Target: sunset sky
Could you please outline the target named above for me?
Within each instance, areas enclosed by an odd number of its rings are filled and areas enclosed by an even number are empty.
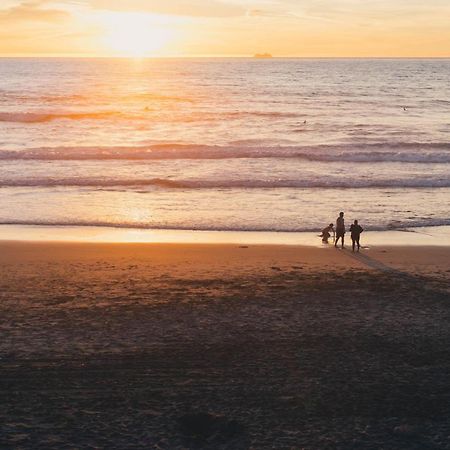
[[[266,52],[282,56],[450,56],[450,0],[206,0],[0,0],[0,55],[158,56],[246,56]]]

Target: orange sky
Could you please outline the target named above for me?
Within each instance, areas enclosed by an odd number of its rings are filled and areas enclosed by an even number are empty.
[[[203,0],[0,0],[0,54],[7,55],[170,56],[244,56],[265,52],[278,56],[417,56],[450,57],[450,0]]]

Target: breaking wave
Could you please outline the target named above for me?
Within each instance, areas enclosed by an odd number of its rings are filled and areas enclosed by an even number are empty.
[[[44,123],[61,119],[77,120],[96,119],[105,119],[119,114],[117,112],[105,111],[106,112],[77,113],[73,112],[57,113],[0,113],[0,122],[21,123]]]
[[[86,187],[100,189],[132,189],[141,190],[152,187],[166,189],[269,189],[292,188],[370,188],[450,188],[450,177],[443,179],[418,178],[377,180],[341,178],[337,177],[323,176],[314,178],[296,179],[262,179],[258,180],[240,179],[227,180],[213,179],[191,180],[178,180],[158,178],[144,179],[114,179],[92,178],[29,178],[21,180],[0,180],[0,187]]]
[[[0,112],[0,122],[4,122],[30,124],[45,123],[57,120],[67,119],[72,120],[95,120],[116,117],[127,119],[138,119],[145,120],[149,118],[145,113],[157,110],[151,105],[146,107],[141,111],[130,112],[127,114],[116,111],[78,112]],[[268,118],[294,118],[298,116],[297,113],[277,111],[224,111],[215,113],[205,112],[191,112],[188,114],[183,114],[176,117],[172,115],[167,118],[172,122],[183,122],[183,123],[221,120],[240,119],[253,117]],[[151,99],[182,102],[192,102],[190,100],[179,97],[159,96],[152,95]],[[158,120],[163,120],[160,116]]]
[[[430,163],[450,163],[450,143],[414,143],[401,142],[395,143],[354,144],[303,146],[226,146],[183,144],[159,144],[128,147],[124,146],[108,147],[104,146],[58,147],[35,148],[17,151],[9,150],[0,150],[0,160],[131,160],[212,159],[259,158],[294,158],[322,162],[343,162],[362,163],[393,162]]]
[[[247,226],[225,226],[203,225],[182,225],[172,226],[166,223],[161,224],[157,223],[121,222],[94,221],[86,220],[72,220],[67,220],[1,220],[0,225],[19,225],[38,226],[61,227],[98,227],[128,229],[159,230],[201,231],[228,231],[251,232],[306,232],[317,233],[321,226],[296,227],[282,226],[271,228],[263,225]],[[395,230],[406,231],[410,229],[414,229],[426,227],[431,227],[450,226],[450,218],[437,218],[435,219],[425,219],[398,221],[369,226],[364,228],[368,231],[380,231]]]

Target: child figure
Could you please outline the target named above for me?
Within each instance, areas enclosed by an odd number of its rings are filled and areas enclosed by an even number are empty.
[[[358,224],[358,220],[354,220],[354,223],[352,224],[350,228],[352,244],[352,250],[354,253],[355,249],[355,243],[357,246],[357,250],[359,253],[360,247],[360,236],[363,231],[363,228]]]
[[[331,236],[331,232],[333,232],[334,235],[334,226],[332,223],[330,224],[322,230],[322,234],[319,236],[322,238],[322,242],[328,244],[328,240]]]

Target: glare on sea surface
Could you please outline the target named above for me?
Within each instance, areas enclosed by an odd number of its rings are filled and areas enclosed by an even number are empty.
[[[113,53],[122,56],[136,57],[155,56],[162,54],[165,46],[174,38],[175,32],[170,26],[157,16],[135,13],[110,13],[103,16],[101,20],[105,29],[104,42],[105,46]]]

